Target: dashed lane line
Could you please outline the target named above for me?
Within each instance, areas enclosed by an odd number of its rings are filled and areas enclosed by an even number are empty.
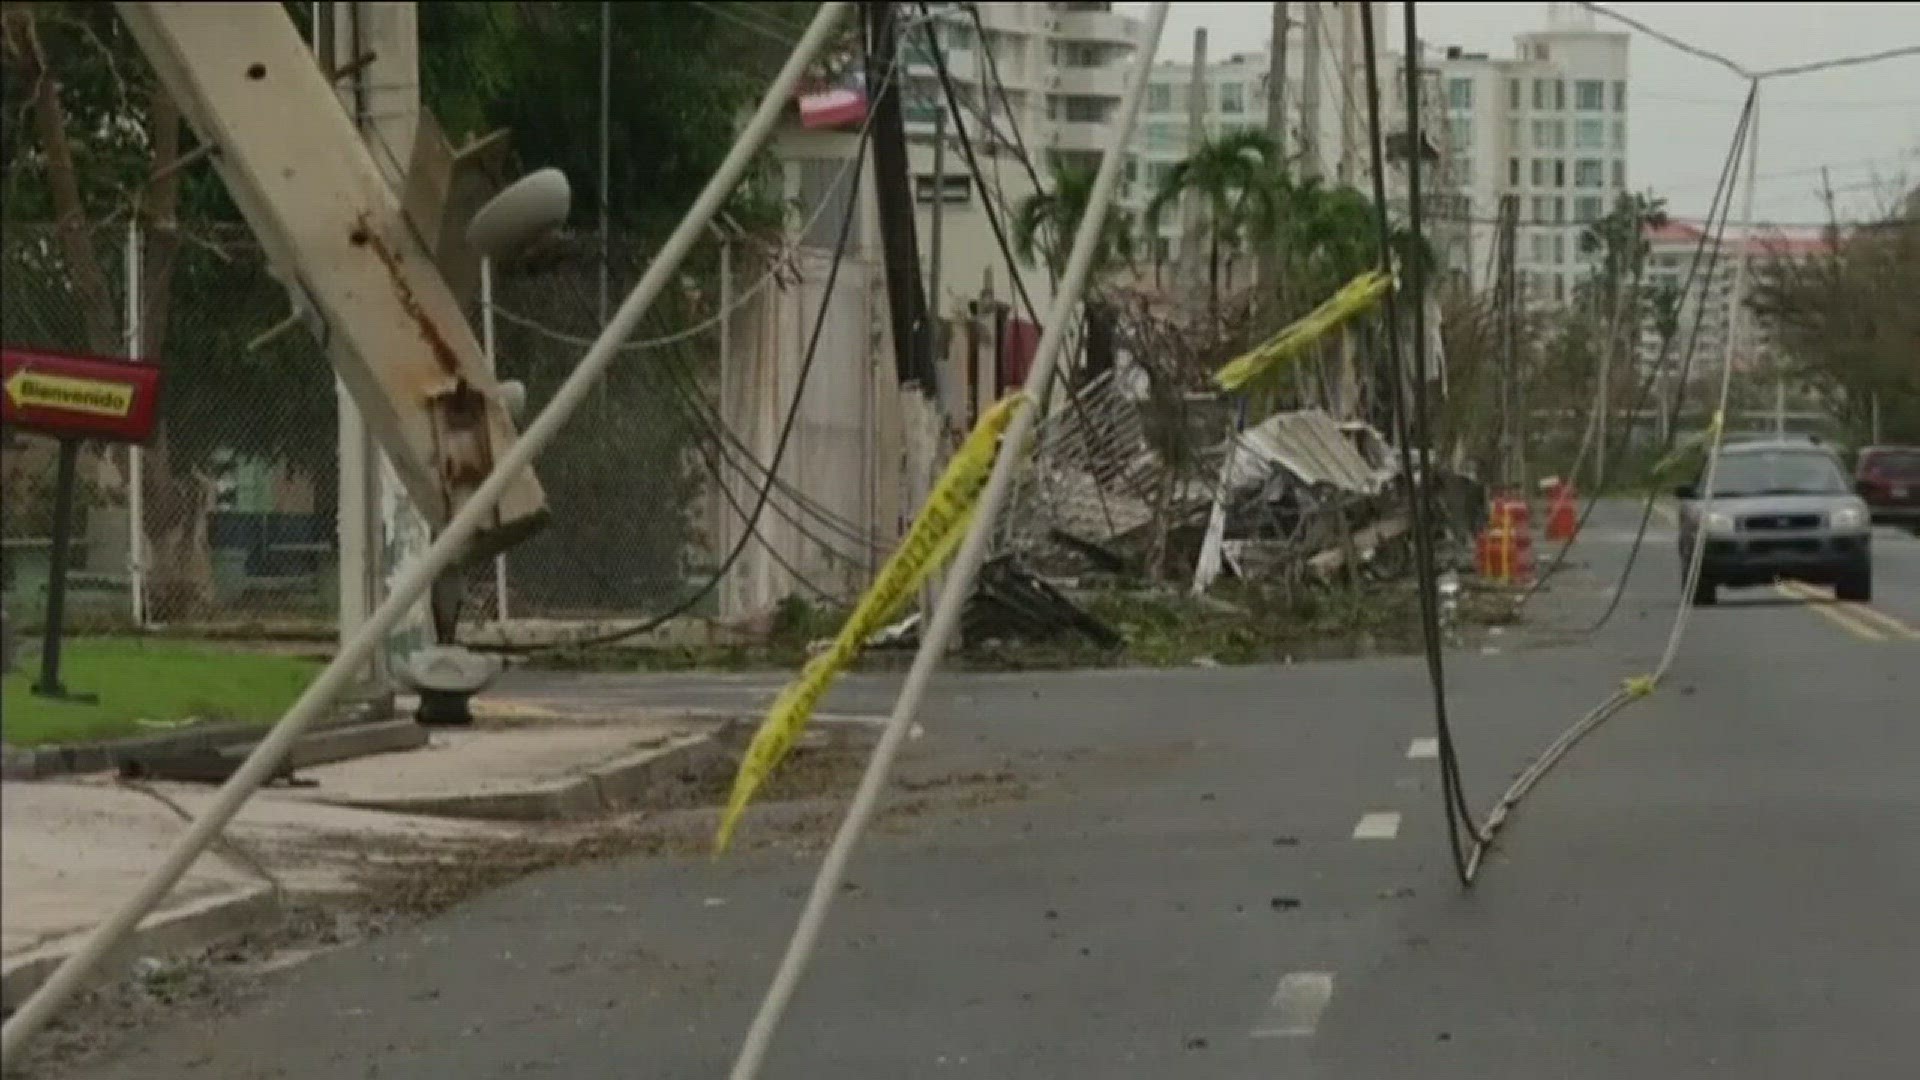
[[[1389,811],[1375,811],[1364,814],[1353,830],[1353,840],[1391,840],[1397,837],[1402,817],[1399,812]]]
[[[1295,1038],[1311,1036],[1315,1033],[1319,1019],[1332,997],[1334,985],[1334,974],[1329,972],[1294,972],[1283,976],[1269,1002],[1266,1011],[1250,1032],[1252,1038]]]
[[[1412,740],[1407,750],[1406,757],[1411,760],[1421,760],[1438,758],[1438,739],[1434,737],[1420,737]]]

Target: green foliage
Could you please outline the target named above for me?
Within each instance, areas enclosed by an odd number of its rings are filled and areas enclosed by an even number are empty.
[[[1092,169],[1057,161],[1053,162],[1050,189],[1028,196],[1016,209],[1012,222],[1012,240],[1016,255],[1031,265],[1042,260],[1057,273],[1063,272],[1071,247],[1089,203],[1096,174]],[[1096,278],[1101,272],[1132,263],[1134,220],[1129,212],[1116,206],[1109,209],[1094,253],[1092,273]]]
[[[1920,442],[1920,303],[1920,216],[1910,195],[1907,207],[1894,209],[1879,220],[1844,234],[1831,229],[1829,251],[1761,260],[1755,265],[1750,305],[1760,324],[1783,349],[1787,376],[1813,389],[1824,405],[1848,427],[1853,442],[1862,443],[1870,437],[1877,400],[1882,441]]]
[[[707,180],[730,145],[743,111],[751,107],[788,50],[772,33],[758,34],[708,8],[740,9],[735,17],[772,27],[789,27],[795,39],[816,5],[759,3],[612,5],[608,189],[599,189],[601,4],[585,2],[503,3],[486,0],[446,0],[420,6],[423,98],[455,142],[507,127],[520,168],[560,167],[575,190],[575,221],[594,221],[604,201],[614,227],[629,236],[663,237]],[[734,216],[752,215],[749,204],[741,203]]]

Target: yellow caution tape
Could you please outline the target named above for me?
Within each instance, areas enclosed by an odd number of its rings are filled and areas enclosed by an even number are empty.
[[[1284,328],[1266,341],[1220,368],[1213,378],[1217,386],[1226,391],[1236,391],[1267,374],[1282,362],[1300,354],[1307,346],[1375,304],[1393,284],[1393,277],[1382,270],[1373,270],[1358,276],[1312,312]]]
[[[816,705],[838,674],[855,658],[866,641],[907,605],[924,580],[951,557],[966,534],[980,494],[990,475],[1000,439],[1026,395],[1023,391],[999,401],[985,414],[951,460],[901,543],[857,604],[828,649],[808,662],[797,679],[781,692],[753,737],[738,771],[715,841],[715,855],[725,852],[737,824],[755,792],[795,745]]]
[[[1657,676],[1651,675],[1632,676],[1624,680],[1624,688],[1631,697],[1637,698],[1649,695],[1654,691],[1657,685]]]

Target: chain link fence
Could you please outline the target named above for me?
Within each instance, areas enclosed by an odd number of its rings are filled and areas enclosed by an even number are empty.
[[[289,312],[285,292],[270,275],[259,247],[241,226],[184,233],[168,252],[125,223],[64,237],[45,223],[7,223],[3,243],[5,337],[10,346],[145,359],[163,368],[159,433],[147,448],[89,446],[83,457],[75,520],[76,556],[69,569],[72,620],[77,627],[126,630],[137,623],[179,631],[330,636],[335,602],[334,500],[336,408],[331,370],[310,334],[298,327],[268,336]],[[27,624],[41,618],[48,574],[55,451],[51,439],[9,431],[5,453],[6,603]]]

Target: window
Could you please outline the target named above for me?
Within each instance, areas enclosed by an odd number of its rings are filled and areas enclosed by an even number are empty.
[[[1557,301],[1564,301],[1565,297],[1565,276],[1562,274],[1555,274],[1553,278],[1554,292],[1554,299]]]
[[[1618,112],[1626,112],[1626,82],[1622,80],[1617,80],[1612,83],[1613,93],[1613,111]]]
[[[1533,85],[1533,106],[1536,111],[1547,111],[1551,106],[1551,80],[1541,79],[1535,79]]]
[[[1469,78],[1453,78],[1448,81],[1447,90],[1449,108],[1459,111],[1467,111],[1473,109],[1473,81]]]
[[[1582,188],[1598,188],[1604,185],[1604,163],[1597,159],[1581,159],[1576,162],[1575,179],[1575,186]]]
[[[1219,111],[1224,114],[1239,114],[1245,112],[1245,83],[1223,83],[1219,88]]]
[[[1469,154],[1455,154],[1450,157],[1451,178],[1454,183],[1470,186],[1473,182],[1472,158]]]
[[[1613,187],[1622,188],[1626,187],[1625,170],[1625,163],[1623,159],[1614,159],[1611,163],[1611,183]]]
[[[1145,124],[1145,147],[1150,150],[1180,149],[1182,143],[1176,125],[1164,121]]]
[[[1520,120],[1509,118],[1506,123],[1506,133],[1507,145],[1509,149],[1520,149],[1522,129]]]
[[[1574,131],[1574,145],[1576,149],[1598,150],[1604,148],[1606,137],[1606,121],[1599,119],[1581,119],[1575,122]]]
[[[1575,83],[1576,109],[1583,111],[1600,111],[1605,108],[1606,82],[1599,80],[1580,80]]]
[[[1554,80],[1553,84],[1554,92],[1554,110],[1563,111],[1566,107],[1566,84],[1564,80]]]
[[[1472,120],[1456,116],[1448,121],[1448,130],[1450,145],[1455,152],[1464,152],[1472,146]]]
[[[1530,220],[1535,223],[1546,223],[1551,219],[1553,198],[1545,196],[1534,196],[1531,201],[1531,211]]]
[[[1509,157],[1508,182],[1509,186],[1519,186],[1522,181],[1521,160],[1517,157]]]
[[[1555,120],[1534,120],[1533,125],[1534,146],[1538,149],[1563,149],[1564,129],[1562,122]]]
[[[1580,196],[1575,201],[1575,222],[1585,224],[1597,221],[1604,216],[1604,199],[1599,196]]]
[[[1553,161],[1554,185],[1557,189],[1566,187],[1566,161],[1557,159]]]
[[[1563,264],[1565,260],[1565,233],[1555,232],[1553,236],[1553,261],[1557,264]]]
[[[1524,108],[1523,86],[1522,79],[1508,79],[1508,106],[1510,110],[1518,111]]]
[[[1554,197],[1553,202],[1553,210],[1552,218],[1555,224],[1564,224],[1566,220],[1566,205],[1564,197]]]
[[[1534,45],[1534,59],[1541,61],[1546,61],[1549,57],[1549,47],[1543,43]]]
[[[1147,178],[1149,186],[1156,192],[1163,189],[1172,172],[1174,163],[1170,162],[1150,162],[1147,167]]]
[[[1531,181],[1533,186],[1545,188],[1550,183],[1551,163],[1548,159],[1536,158],[1531,161]]]
[[[1163,113],[1171,111],[1172,105],[1172,88],[1169,84],[1161,83],[1153,83],[1148,86],[1146,105],[1146,111],[1150,113]]]
[[[1535,232],[1531,238],[1532,256],[1534,262],[1544,263],[1550,260],[1550,244],[1548,232]]]
[[[972,179],[968,174],[946,174],[943,178],[943,202],[950,204],[970,202],[972,192]],[[915,193],[917,202],[929,204],[934,202],[935,176],[929,173],[915,176]]]
[[[1624,121],[1615,120],[1612,125],[1612,150],[1625,152],[1626,148],[1626,125]]]

